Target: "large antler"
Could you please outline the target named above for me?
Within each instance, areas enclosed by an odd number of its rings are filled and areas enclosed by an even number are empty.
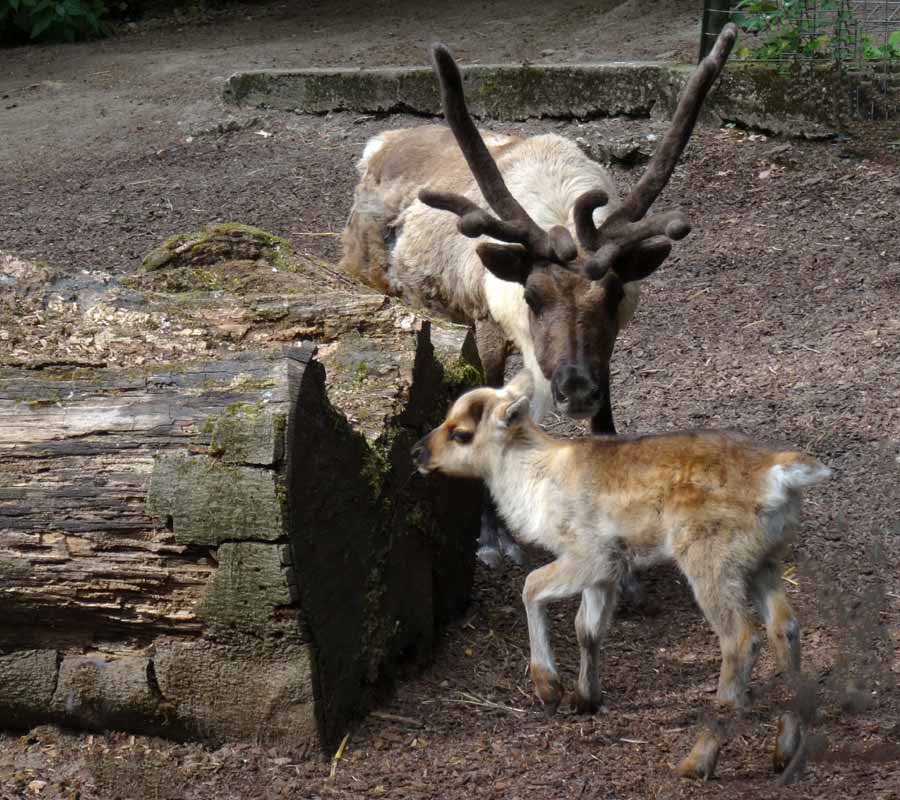
[[[584,269],[588,278],[599,279],[611,268],[628,280],[643,277],[653,271],[668,256],[672,240],[680,240],[690,232],[690,225],[679,210],[649,216],[645,215],[668,181],[689,140],[705,97],[722,70],[736,40],[737,32],[734,24],[728,24],[722,30],[711,53],[704,59],[692,75],[682,93],[671,125],[657,149],[644,174],[622,204],[609,215],[597,229],[593,222],[593,211],[607,202],[606,194],[600,191],[587,192],[578,199],[574,211],[577,235],[583,247],[597,252],[585,263]]]
[[[455,213],[460,217],[458,227],[463,234],[470,238],[486,235],[504,242],[522,245],[526,250],[512,249],[498,245],[484,244],[479,247],[479,254],[492,260],[515,264],[517,269],[529,269],[534,260],[544,260],[564,264],[577,256],[577,247],[568,231],[560,225],[546,231],[536,224],[509,191],[494,160],[479,133],[466,107],[460,71],[448,49],[443,44],[434,44],[431,52],[434,69],[439,79],[445,118],[485,199],[501,219],[496,218],[460,194],[422,189],[419,194],[420,201],[430,206]]]

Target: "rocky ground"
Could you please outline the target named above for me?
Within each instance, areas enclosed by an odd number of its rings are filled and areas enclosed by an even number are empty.
[[[119,734],[88,735],[47,728],[0,736],[0,797],[94,798],[465,797],[545,798],[756,797],[900,797],[900,696],[898,692],[900,447],[900,171],[897,124],[856,127],[851,138],[828,142],[791,142],[735,129],[699,130],[658,206],[683,205],[695,229],[647,285],[635,324],[621,335],[614,360],[613,395],[619,429],[634,432],[704,426],[736,428],[767,441],[784,442],[816,454],[836,470],[832,482],[810,494],[788,588],[804,628],[804,670],[817,690],[810,764],[799,784],[778,789],[769,768],[775,708],[783,696],[769,684],[773,665],[765,648],[757,673],[757,704],[723,755],[716,780],[700,785],[677,782],[671,774],[710,702],[718,667],[717,646],[680,578],[666,569],[646,576],[644,604],[623,610],[613,627],[602,664],[606,709],[592,718],[563,711],[548,720],[533,699],[526,670],[527,636],[519,597],[524,570],[480,571],[468,616],[446,631],[429,670],[405,678],[375,713],[349,733],[340,761],[244,745],[215,748]],[[354,181],[353,165],[368,135],[423,120],[338,114],[313,118],[222,109],[213,90],[216,78],[253,61],[270,66],[272,48],[258,31],[291,30],[276,16],[177,30],[150,27],[125,38],[71,48],[34,48],[1,53],[4,139],[0,177],[0,249],[46,263],[56,297],[50,304],[38,285],[27,308],[8,302],[9,260],[0,293],[0,359],[17,365],[52,358],[128,360],[105,331],[123,321],[78,313],[92,302],[84,286],[113,284],[134,273],[143,255],[170,235],[218,221],[242,221],[281,236],[316,263],[334,263]],[[558,131],[602,156],[609,140],[633,140],[646,150],[659,125],[644,120],[494,125],[506,131]],[[422,24],[397,27],[397,48],[356,41],[361,62],[410,63],[409,47],[428,32]],[[558,659],[570,680],[575,668],[574,607],[563,603],[553,615]],[[586,44],[588,13],[574,5],[564,20]],[[158,341],[158,322],[129,321],[134,338]],[[512,47],[545,37],[534,25],[524,35],[500,37]],[[633,182],[642,168],[613,167],[622,188]],[[477,54],[476,30],[498,37],[503,28],[471,24],[472,53]],[[297,64],[332,51],[301,44]],[[202,333],[184,338],[200,350],[217,346]],[[560,419],[549,426],[561,434],[579,433]],[[324,13],[332,32],[352,26]],[[463,3],[447,11],[461,30]],[[203,68],[189,75],[184,60]]]

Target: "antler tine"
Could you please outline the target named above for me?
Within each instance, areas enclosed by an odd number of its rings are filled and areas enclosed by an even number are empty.
[[[612,212],[598,228],[593,223],[593,211],[606,203],[608,199],[600,189],[586,192],[576,200],[574,211],[577,235],[584,248],[595,251],[583,267],[585,276],[596,281],[613,268],[623,279],[634,280],[659,266],[669,253],[672,241],[684,238],[690,231],[690,226],[683,214],[678,210],[647,216],[647,212],[668,181],[691,135],[705,96],[721,72],[736,40],[736,27],[729,23],[721,32],[712,51],[696,69],[683,90],[672,123],[643,175],[621,205]]]
[[[643,217],[667,183],[691,135],[706,95],[721,72],[737,37],[737,30],[734,24],[728,22],[719,35],[713,49],[693,73],[682,93],[671,125],[641,178],[623,203],[621,210],[626,217],[633,221]]]
[[[459,216],[458,228],[466,237],[473,238],[485,235],[504,242],[529,245],[531,231],[522,221],[498,219],[464,196],[453,193],[422,189],[418,196],[422,202],[434,208],[451,212]]]
[[[597,250],[601,244],[599,231],[593,222],[593,213],[595,209],[606,205],[609,200],[608,194],[600,189],[594,189],[581,194],[576,201],[573,212],[577,236],[583,247],[589,250]]]
[[[483,195],[490,206],[502,219],[495,219],[466,198],[446,192],[420,191],[419,198],[426,204],[456,213],[460,216],[459,229],[465,235],[473,238],[484,234],[500,240],[523,245],[534,258],[564,263],[575,257],[576,247],[567,231],[555,229],[549,233],[536,224],[509,191],[495,162],[479,133],[466,107],[460,71],[449,50],[442,44],[434,44],[431,54],[433,65],[439,79],[445,118]]]
[[[522,207],[509,192],[494,160],[483,141],[468,111],[465,101],[461,73],[448,48],[442,44],[434,44],[431,54],[433,66],[439,78],[444,114],[477,183],[489,205],[503,218],[524,218],[529,220],[539,232],[544,233],[530,218]]]

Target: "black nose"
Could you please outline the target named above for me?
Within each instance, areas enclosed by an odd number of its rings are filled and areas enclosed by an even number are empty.
[[[557,403],[568,403],[576,408],[594,402],[598,389],[598,385],[586,371],[573,364],[563,364],[555,371],[552,381],[552,389]]]
[[[422,466],[427,464],[430,458],[430,452],[426,443],[426,437],[417,442],[412,449],[412,455],[413,461],[416,466]]]

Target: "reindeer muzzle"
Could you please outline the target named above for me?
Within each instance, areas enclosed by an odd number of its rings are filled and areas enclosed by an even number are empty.
[[[421,474],[426,474],[430,471],[429,466],[431,459],[431,453],[427,444],[428,435],[417,442],[412,449],[411,453],[414,465]]]
[[[577,419],[592,417],[602,409],[608,395],[608,379],[599,382],[586,370],[574,364],[563,364],[557,368],[551,381],[551,388],[554,404],[559,413]]]

